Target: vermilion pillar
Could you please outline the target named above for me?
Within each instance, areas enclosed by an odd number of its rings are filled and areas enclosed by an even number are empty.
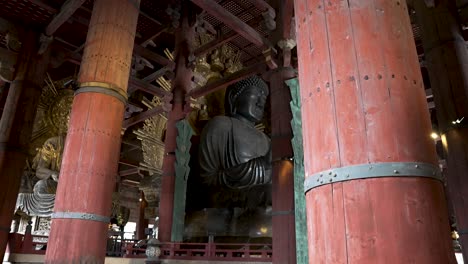
[[[49,52],[44,53],[42,56],[37,55],[39,36],[31,32],[27,32],[22,39],[22,47],[14,80],[9,89],[0,123],[0,232],[0,260],[2,260],[6,247],[11,224],[22,175],[26,163],[27,153],[34,122],[37,107],[41,93],[42,85],[47,69],[49,58]]]
[[[292,137],[291,122],[292,116],[289,103],[291,98],[289,90],[284,81],[294,76],[292,69],[280,68],[271,72],[270,83],[271,123],[272,170],[272,238],[274,251],[273,258],[273,263],[296,263],[295,217],[294,204],[294,171],[293,163],[289,158],[293,156],[291,141]]]
[[[137,228],[136,239],[140,240],[146,238],[145,229],[146,228],[147,228],[149,223],[148,219],[145,219],[145,207],[146,209],[148,203],[147,202],[145,199],[145,197],[143,191],[141,191],[141,198],[139,210],[138,220],[137,224]]]
[[[81,87],[76,93],[72,107],[70,123],[65,145],[51,229],[45,263],[104,263],[107,232],[111,207],[111,198],[117,172],[121,140],[121,134],[127,87],[139,9],[139,0],[96,0],[91,19],[85,49],[78,79]]]
[[[189,10],[185,9],[181,11],[183,15],[180,28],[177,29],[176,38],[176,73],[173,82],[173,102],[172,109],[168,116],[165,140],[165,155],[163,160],[162,171],[161,189],[159,211],[159,216],[158,239],[164,242],[168,242],[172,240],[173,213],[174,206],[174,202],[175,182],[175,162],[176,160],[175,153],[177,146],[176,137],[177,139],[177,130],[176,123],[185,117],[184,107],[185,105],[185,95],[192,87],[192,78],[193,74],[190,68],[188,59],[190,52],[190,46],[193,42],[194,32],[194,27],[189,22],[188,14]],[[189,5],[184,5],[183,8],[185,8]]]
[[[447,173],[448,192],[454,208],[458,230],[460,235],[460,241],[465,261],[468,261],[468,199],[468,152],[468,120],[462,120],[459,124],[455,121],[468,118],[468,51],[457,20],[453,1],[442,0],[437,2],[434,8],[427,7],[423,1],[413,1],[417,17],[422,30],[422,38],[426,65],[428,70],[436,108],[437,117],[447,161]]]
[[[438,179],[438,169],[434,146],[430,136],[431,130],[424,90],[405,0],[351,0],[347,1],[295,0],[296,20],[303,127],[305,179],[309,252],[309,263],[419,263],[423,264],[456,263],[451,245],[449,225],[442,184]]]

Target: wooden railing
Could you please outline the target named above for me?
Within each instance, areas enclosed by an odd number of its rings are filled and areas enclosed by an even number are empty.
[[[265,262],[272,262],[272,248],[271,244],[243,244],[211,243],[161,243],[160,247],[161,249],[161,259],[195,260],[213,260],[236,261]],[[131,244],[126,245],[124,257],[135,258],[145,258],[145,249],[137,248]]]
[[[239,244],[217,243],[160,243],[161,253],[160,259],[189,260],[238,261],[261,262],[272,262],[272,244]],[[45,254],[47,242],[42,242],[48,238],[40,235],[10,233],[7,252],[11,253],[28,254]],[[113,238],[108,241],[113,244],[110,248],[108,242],[107,256],[130,258],[146,258],[145,251],[145,247],[139,248],[136,240],[124,239],[122,240]]]
[[[24,235],[16,233],[9,233],[9,240],[7,248],[7,252],[13,253],[32,254],[45,254],[47,242],[45,241],[49,238],[47,236],[35,235],[30,234],[27,233]]]

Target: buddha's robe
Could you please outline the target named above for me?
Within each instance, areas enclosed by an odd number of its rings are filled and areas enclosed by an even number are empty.
[[[232,117],[223,116],[219,116],[212,119],[204,128],[201,137],[199,157],[201,176],[205,178],[208,183],[222,185],[230,188],[237,189],[249,187],[256,185],[271,183],[271,158],[270,139],[263,133],[257,130],[251,125]]]

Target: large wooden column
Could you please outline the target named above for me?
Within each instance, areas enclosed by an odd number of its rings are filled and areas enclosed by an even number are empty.
[[[303,127],[305,179],[309,249],[309,263],[415,263],[426,264],[455,263],[442,184],[437,178],[439,172],[433,143],[430,137],[431,128],[422,80],[406,4],[399,0],[353,0],[347,1],[295,0],[296,20]]]
[[[176,159],[175,155],[177,146],[176,140],[178,132],[176,125],[178,121],[184,118],[186,114],[184,110],[185,104],[185,95],[191,88],[193,73],[189,66],[189,62],[190,46],[193,42],[194,32],[194,27],[189,22],[188,14],[189,10],[185,9],[182,12],[181,27],[177,29],[176,38],[176,70],[175,77],[173,81],[173,94],[172,109],[168,117],[165,141],[165,155],[163,159],[161,189],[159,211],[159,216],[158,239],[164,242],[168,242],[172,240],[173,217],[174,203],[179,201],[174,201],[175,183],[175,165]],[[189,5],[187,3],[181,8],[185,8]]]
[[[147,207],[148,203],[145,199],[144,193],[145,192],[141,191],[140,199],[141,199],[140,203],[139,210],[138,220],[136,228],[136,239],[139,240],[145,239],[147,237],[145,233],[145,228],[148,228],[149,220],[145,218],[145,208]]]
[[[126,94],[139,9],[139,0],[95,0],[85,48],[78,79],[81,87],[76,93],[72,107],[71,116],[64,152],[50,234],[45,263],[104,263],[107,232],[111,207],[111,198],[117,172],[120,149],[122,124],[126,98]]]
[[[39,36],[32,32],[26,32],[22,39],[23,44],[14,80],[9,89],[0,123],[0,237],[0,260],[3,260],[4,252],[6,248],[8,236],[13,215],[22,175],[25,167],[27,155],[27,149],[29,144],[34,122],[37,107],[41,93],[43,81],[47,70],[49,58],[49,51],[41,56],[37,56]]]
[[[422,30],[422,36],[426,66],[428,70],[435,103],[439,129],[441,133],[448,166],[447,173],[448,192],[453,204],[464,257],[468,262],[468,202],[466,198],[468,193],[468,120],[462,120],[460,124],[455,121],[468,117],[468,51],[458,23],[455,17],[456,8],[449,5],[456,4],[452,1],[443,0],[437,2],[435,7],[431,8],[427,7],[423,1],[413,1],[416,14]]]
[[[272,168],[272,238],[274,251],[273,258],[273,263],[296,263],[295,217],[294,204],[294,167],[293,163],[290,159],[293,155],[291,141],[292,137],[291,122],[292,116],[289,103],[291,98],[289,90],[284,81],[294,76],[292,68],[280,68],[272,71],[270,79],[271,124],[271,135],[272,157],[273,162]]]

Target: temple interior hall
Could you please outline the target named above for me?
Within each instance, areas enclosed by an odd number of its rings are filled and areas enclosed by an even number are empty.
[[[468,264],[468,0],[0,0],[0,259],[2,263],[93,264],[255,264]]]

